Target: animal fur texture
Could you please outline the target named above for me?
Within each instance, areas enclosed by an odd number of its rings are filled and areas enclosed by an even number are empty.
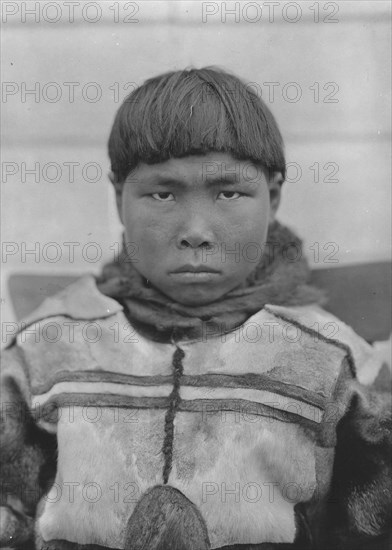
[[[2,372],[3,410],[1,460],[3,546],[56,550],[88,550],[145,548],[194,548],[294,548],[322,550],[337,549],[388,548],[392,494],[390,482],[391,426],[389,394],[374,394],[368,385],[376,381],[380,370],[369,346],[342,323],[316,306],[266,306],[235,330],[215,337],[166,343],[150,340],[130,327],[118,302],[99,293],[92,278],[86,277],[45,304],[30,319],[26,328],[4,354]],[[96,323],[102,333],[94,343],[83,336],[86,323]],[[111,488],[120,480],[123,493],[115,500]],[[51,340],[51,329],[63,328],[54,346]],[[103,491],[94,503],[94,493],[86,493],[86,486]],[[331,339],[329,323],[336,323],[339,332]],[[74,323],[72,343],[66,329],[70,322]],[[86,409],[98,416],[92,421],[86,417]]]

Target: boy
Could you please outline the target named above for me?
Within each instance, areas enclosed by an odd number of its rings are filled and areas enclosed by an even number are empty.
[[[108,144],[119,212],[125,230],[124,249],[118,262],[106,267],[99,282],[88,275],[41,305],[4,355],[3,384],[5,411],[3,430],[3,545],[29,547],[33,528],[36,549],[142,549],[272,548],[329,549],[387,548],[391,498],[389,461],[391,438],[386,394],[371,393],[369,386],[381,380],[381,370],[373,358],[371,347],[319,306],[320,294],[306,284],[308,272],[298,238],[274,220],[286,171],[282,139],[274,118],[264,103],[236,77],[211,69],[172,72],[150,80],[129,96],[117,113]]]

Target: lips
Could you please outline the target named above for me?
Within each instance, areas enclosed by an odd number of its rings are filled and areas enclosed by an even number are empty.
[[[187,264],[185,265],[180,267],[175,270],[172,271],[172,273],[219,273],[219,271],[205,265],[195,265]]]
[[[179,284],[211,284],[211,283],[215,284],[219,279],[221,272],[205,265],[194,265],[188,264],[178,268],[170,273],[170,276]]]

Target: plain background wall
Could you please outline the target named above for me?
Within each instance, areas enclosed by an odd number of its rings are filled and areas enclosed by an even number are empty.
[[[272,9],[271,2],[74,2],[74,22],[70,22],[70,5],[63,2],[4,2],[2,39],[3,121],[2,159],[3,321],[14,321],[6,280],[11,273],[68,273],[98,272],[103,263],[113,257],[122,232],[116,213],[113,192],[107,178],[109,167],[105,144],[120,100],[145,79],[168,70],[215,65],[234,72],[259,90],[280,124],[290,165],[279,218],[305,238],[304,250],[314,268],[390,259],[390,27],[390,1],[281,2]],[[24,171],[36,169],[37,175]],[[24,254],[34,248],[36,254]],[[103,256],[95,262],[98,251]]]

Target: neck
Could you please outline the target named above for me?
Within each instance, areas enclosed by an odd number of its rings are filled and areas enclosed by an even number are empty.
[[[302,256],[302,244],[298,237],[287,228],[275,222],[270,226],[264,254],[260,262],[244,283],[213,303],[200,306],[185,306],[163,294],[160,290],[153,287],[136,271],[133,265],[120,256],[117,261],[105,267],[99,282],[101,292],[120,301],[130,321],[139,330],[145,333],[150,332],[149,336],[154,339],[168,340],[180,337],[197,338],[203,333],[224,333],[234,329],[267,304],[282,305],[302,305],[321,301],[321,292],[307,285],[309,274],[307,262]]]

